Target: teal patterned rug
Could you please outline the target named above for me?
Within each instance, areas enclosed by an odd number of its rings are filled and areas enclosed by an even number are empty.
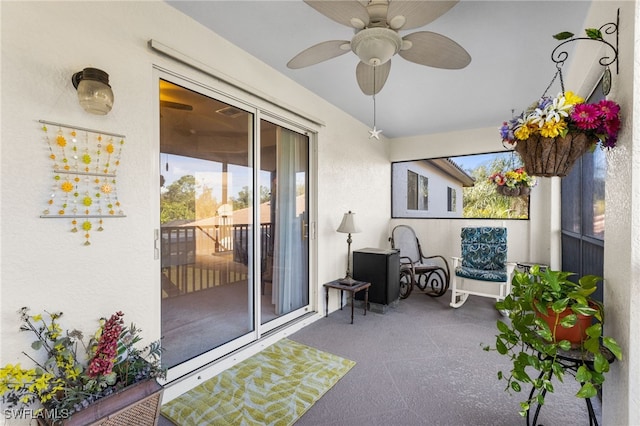
[[[161,414],[179,426],[206,425],[269,425],[280,426],[291,425],[301,416],[341,378],[354,366],[355,362],[304,345],[288,339],[283,339],[255,355],[227,370],[162,406]]]

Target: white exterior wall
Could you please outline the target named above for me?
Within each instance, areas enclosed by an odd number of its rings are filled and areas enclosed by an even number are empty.
[[[436,218],[457,218],[462,217],[463,207],[462,185],[456,180],[449,175],[436,168],[432,167],[426,162],[417,161],[415,162],[403,162],[395,164],[392,173],[392,178],[393,192],[397,194],[403,194],[403,196],[396,195],[395,199],[392,199],[392,212],[395,217]],[[407,191],[407,173],[409,170],[420,175],[428,178],[428,210],[409,210],[407,207],[407,201],[405,196]],[[455,211],[448,211],[448,188],[451,187],[456,191],[456,207]]]

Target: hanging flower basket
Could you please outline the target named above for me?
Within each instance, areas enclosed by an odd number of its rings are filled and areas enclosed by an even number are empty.
[[[502,195],[507,196],[519,196],[521,193],[521,188],[519,187],[498,186],[497,186],[495,191]]]
[[[496,192],[505,196],[512,196],[512,197],[524,195],[525,196],[530,194],[531,187],[536,185],[536,179],[528,174],[522,167],[504,172],[497,172],[491,175],[488,180],[496,185]]]
[[[579,157],[591,149],[599,140],[590,138],[584,133],[568,133],[565,137],[545,138],[538,134],[530,136],[528,139],[517,142],[514,149],[520,156],[524,164],[524,168],[530,175],[547,177],[556,176],[563,177],[567,175]]]
[[[584,103],[584,99],[569,91],[563,91],[553,98],[544,96],[519,115],[504,123],[500,130],[503,144],[512,148],[519,154],[524,164],[524,168],[530,175],[547,177],[556,176],[563,177],[567,175],[578,158],[597,145],[607,149],[615,147],[620,124],[619,105],[609,100],[604,100],[591,104]]]

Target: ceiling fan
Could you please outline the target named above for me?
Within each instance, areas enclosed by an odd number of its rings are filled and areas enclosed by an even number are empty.
[[[390,59],[396,54],[409,61],[422,65],[446,69],[460,69],[466,67],[472,59],[467,51],[454,41],[440,34],[427,31],[414,32],[402,37],[398,31],[421,27],[435,20],[456,5],[459,1],[371,0],[340,0],[336,1],[318,0],[303,0],[310,6],[327,17],[341,24],[351,27],[355,30],[355,34],[351,40],[332,40],[317,44],[302,51],[287,63],[288,68],[296,69],[310,66],[352,51],[361,59],[356,68],[356,78],[362,92],[367,95],[374,95],[382,89],[388,77],[391,65]]]

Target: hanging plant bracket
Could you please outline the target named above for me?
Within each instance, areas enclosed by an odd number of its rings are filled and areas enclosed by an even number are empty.
[[[551,60],[555,63],[558,70],[562,67],[564,63],[568,58],[569,54],[565,48],[568,43],[580,40],[588,40],[598,42],[607,46],[612,52],[612,54],[603,56],[598,61],[605,69],[603,77],[604,82],[603,87],[603,91],[605,95],[609,93],[611,74],[610,76],[609,66],[615,64],[617,75],[619,72],[618,51],[619,31],[619,18],[620,10],[617,8],[616,20],[613,22],[606,23],[597,29],[593,28],[585,29],[586,37],[574,37],[574,34],[570,32],[562,32],[553,36],[555,38],[562,41],[554,49],[551,54]],[[614,40],[610,41],[605,40],[604,35],[609,35],[614,36]]]

